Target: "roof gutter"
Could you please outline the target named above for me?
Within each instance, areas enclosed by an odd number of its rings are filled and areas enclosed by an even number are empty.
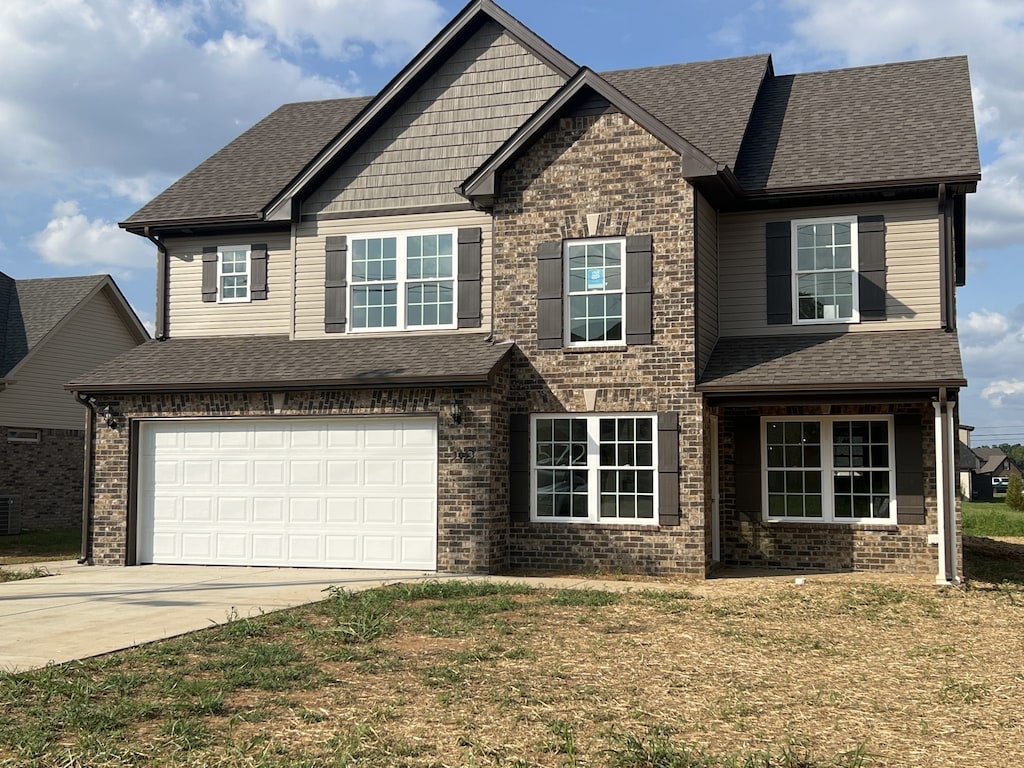
[[[848,392],[852,394],[859,393],[877,393],[881,394],[894,391],[905,392],[912,391],[925,392],[934,397],[934,390],[949,388],[954,389],[968,386],[966,379],[950,379],[930,382],[913,381],[909,382],[861,383],[810,384],[788,383],[724,385],[716,385],[712,383],[696,385],[695,390],[711,395],[722,396],[747,396],[760,393],[775,393],[780,394],[797,392],[802,394]]]
[[[143,236],[150,240],[157,248],[157,274],[156,299],[155,339],[161,341],[167,339],[168,303],[167,298],[169,274],[169,256],[166,244],[151,233],[151,227],[147,225],[143,230]]]

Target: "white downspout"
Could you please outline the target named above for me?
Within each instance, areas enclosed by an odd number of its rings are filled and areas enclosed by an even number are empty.
[[[944,427],[943,403],[935,399],[932,403],[935,413],[934,420],[936,467],[936,476],[938,567],[936,578],[936,585],[945,585],[949,583],[947,576],[946,519],[946,509],[948,501],[946,489],[947,485],[946,475],[947,471],[943,437]]]
[[[946,488],[948,517],[947,521],[949,544],[949,561],[947,565],[951,584],[959,584],[961,580],[958,568],[958,556],[957,543],[955,483],[949,482]],[[954,409],[951,403],[946,404],[946,433],[947,463],[951,477],[956,477],[954,429]]]

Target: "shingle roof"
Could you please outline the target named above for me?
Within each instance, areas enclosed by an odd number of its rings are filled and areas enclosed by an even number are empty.
[[[183,177],[123,222],[122,227],[135,228],[150,223],[254,217],[315,158],[370,101],[369,97],[351,98],[287,104],[277,109]]]
[[[485,384],[491,372],[512,348],[512,343],[490,344],[485,333],[454,333],[441,335],[414,335],[315,340],[291,340],[284,336],[257,336],[210,338],[178,338],[144,343],[68,385],[67,389],[89,392],[223,391],[252,389],[387,385],[444,383]]]
[[[917,387],[966,386],[956,333],[937,330],[903,330],[822,335],[723,338],[719,340],[701,378],[698,389],[709,392],[750,393],[780,390],[826,390],[841,389],[846,391],[904,389]],[[908,379],[908,371],[915,372]]]
[[[997,471],[1006,460],[1007,456],[1000,451],[995,455],[991,455],[984,457],[984,461],[981,467],[978,471],[982,473],[987,474]]]
[[[921,179],[951,179],[977,176],[980,171],[967,57],[952,57],[775,77],[766,81],[758,98],[749,129],[737,162],[736,175],[746,191],[771,191],[820,186],[848,186]]]
[[[3,357],[0,361],[0,376],[5,376],[70,312],[75,308],[104,281],[109,278],[106,274],[93,276],[8,280],[6,310],[0,317]],[[0,295],[0,308],[6,303]],[[0,293],[4,292],[0,280]]]
[[[699,62],[605,72],[600,73],[603,78],[678,134],[719,162],[734,168],[748,122],[763,78],[770,65],[769,53],[749,56]]]

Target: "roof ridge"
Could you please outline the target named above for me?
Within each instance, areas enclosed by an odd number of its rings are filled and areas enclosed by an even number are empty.
[[[888,62],[835,68],[831,69],[814,70],[803,72],[794,72],[775,76],[778,77],[790,77],[816,75],[831,75],[846,72],[858,72],[913,65],[918,65],[946,61],[962,60],[967,61],[968,57],[965,53],[945,56],[932,57],[921,59],[904,59]]]
[[[765,52],[740,56],[726,57],[683,62],[675,62],[657,65],[649,65],[640,67],[605,70],[596,73],[602,76],[613,75],[621,73],[634,73],[646,71],[661,70],[705,64],[735,62],[744,60],[765,59],[770,57],[771,53]]]

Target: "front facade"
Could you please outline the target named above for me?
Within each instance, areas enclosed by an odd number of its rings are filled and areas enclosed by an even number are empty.
[[[964,382],[955,331],[955,285],[963,281],[963,196],[977,184],[978,166],[966,62],[959,58],[779,78],[768,55],[598,74],[569,61],[488,0],[468,5],[376,98],[284,106],[122,224],[159,244],[158,339],[68,385],[117,415],[117,428],[95,425],[89,560],[103,565],[155,562],[398,568],[458,572],[603,569],[703,576],[719,565],[933,572],[943,582],[958,574],[955,446],[956,397]],[[842,120],[874,121],[872,141],[902,148],[875,161],[854,144],[806,149],[806,118],[837,85],[852,95]],[[915,103],[947,117],[948,136],[919,136],[886,110],[861,107],[857,89],[905,84],[910,73]],[[253,173],[246,152],[262,142],[283,156],[265,178],[233,194],[232,174]],[[288,129],[324,132],[298,147],[279,142]],[[841,172],[821,165],[839,151],[852,154]],[[209,201],[209,186],[222,185],[223,200]]]

